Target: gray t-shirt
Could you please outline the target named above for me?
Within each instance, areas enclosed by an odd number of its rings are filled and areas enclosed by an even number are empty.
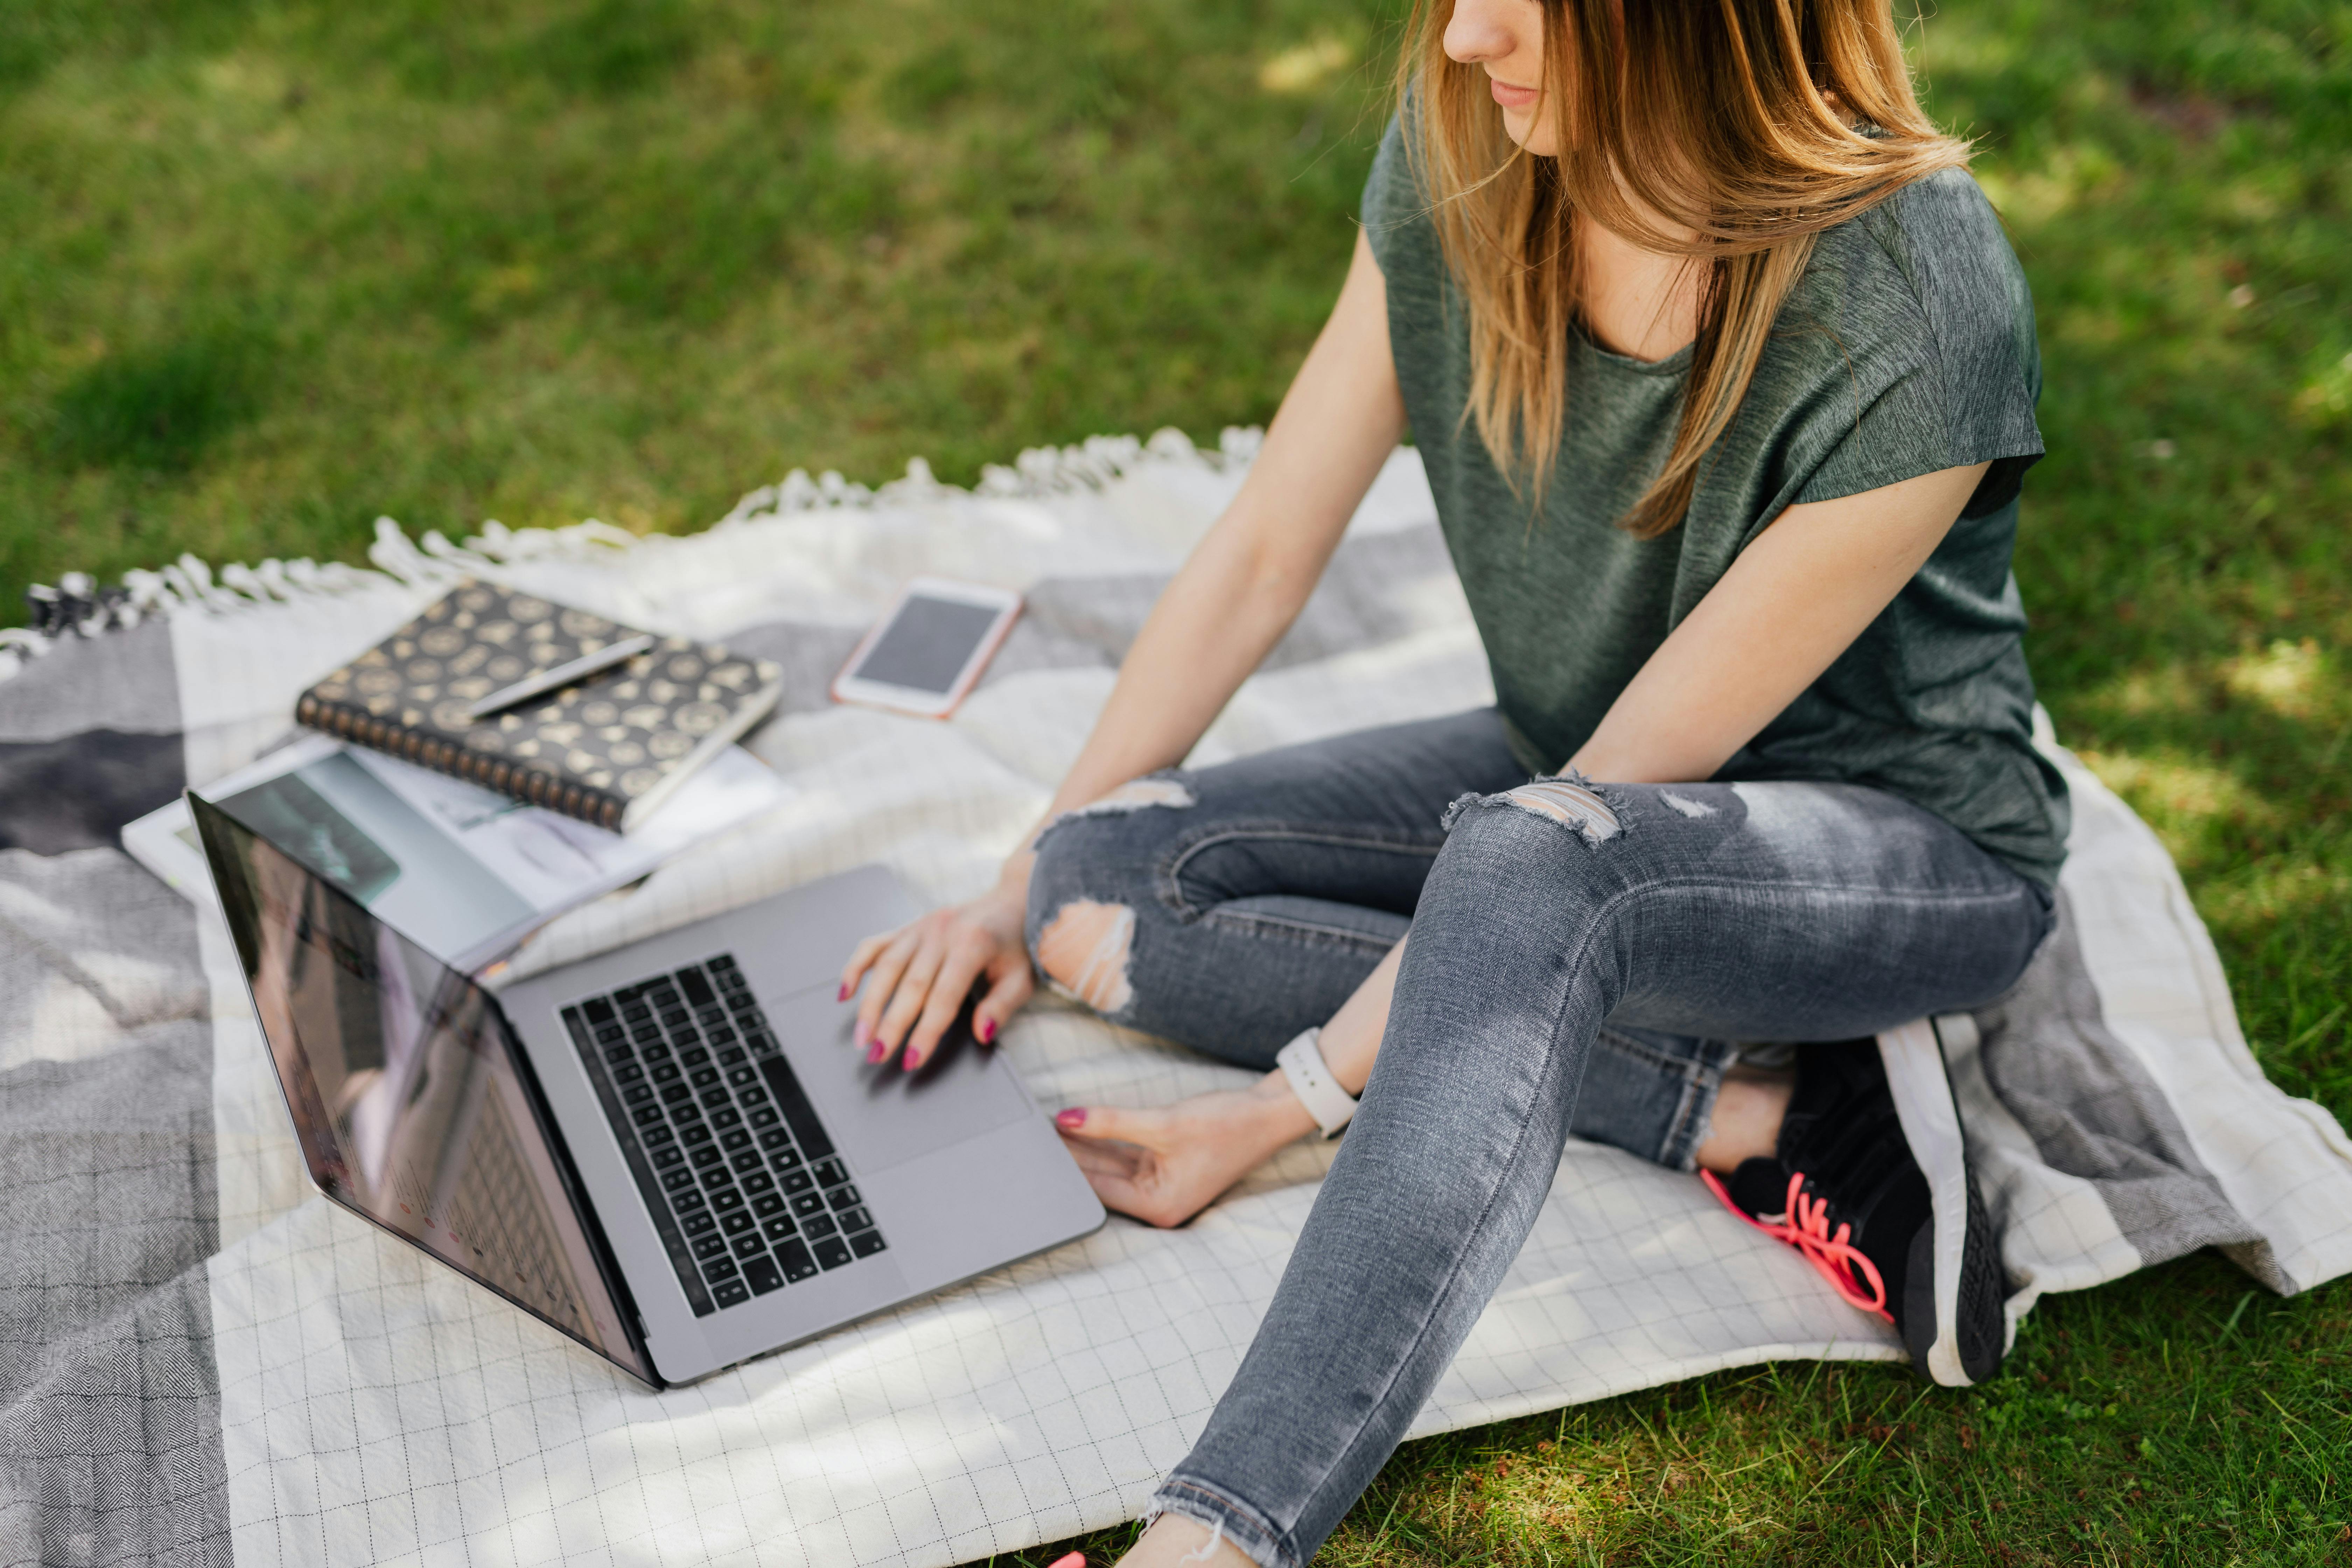
[[[1638,541],[1615,525],[1661,467],[1675,429],[1691,351],[1647,363],[1604,351],[1572,329],[1566,367],[1568,416],[1541,514],[1509,489],[1465,411],[1470,378],[1466,320],[1398,126],[1391,123],[1363,194],[1363,222],[1386,283],[1392,355],[1448,546],[1479,627],[1515,749],[1531,771],[1556,771],[1583,743],[1633,676],[1760,531],[1790,505],[1846,496],[1943,468],[1992,462],[1948,536],[1896,598],[1828,670],[1717,773],[1719,780],[1813,779],[1866,784],[1914,800],[2038,883],[2054,883],[2069,819],[2063,780],[2030,745],[2033,689],[2020,641],[2027,623],[2011,566],[2021,474],[2044,449],[2032,415],[2041,378],[2030,292],[1994,213],[1969,174],[1954,169],[1915,183],[1863,216],[1826,231],[1783,311],[1736,419],[1707,457],[1685,521],[1658,539]]]

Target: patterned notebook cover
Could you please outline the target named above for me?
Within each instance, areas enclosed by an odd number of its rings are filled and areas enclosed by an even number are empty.
[[[635,628],[497,585],[467,581],[359,658],[312,686],[298,701],[299,721],[610,829],[625,829],[644,819],[677,784],[772,709],[782,688],[781,667],[685,638],[662,638],[648,651],[583,681],[477,720],[467,710],[473,701],[641,634]]]

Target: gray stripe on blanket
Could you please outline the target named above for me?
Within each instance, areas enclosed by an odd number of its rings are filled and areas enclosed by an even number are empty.
[[[1454,570],[1437,527],[1431,525],[1344,540],[1297,620],[1260,668],[1270,671],[1388,644],[1417,629],[1416,605],[1427,603],[1425,586],[1433,578],[1451,582]],[[1171,578],[1165,574],[1135,574],[1112,576],[1045,579],[1029,591],[1023,618],[991,667],[992,679],[1035,668],[1118,666]]]
[[[168,802],[185,784],[181,711],[169,626],[159,619],[89,637],[69,636],[0,684],[0,846],[51,854],[116,845],[121,826]]]
[[[117,845],[122,826],[168,803],[185,784],[184,746],[180,734],[126,733],[101,728],[47,742],[0,742],[0,848],[17,847],[46,855]]]
[[[51,742],[94,729],[148,734],[176,733],[183,724],[168,623],[158,619],[86,638],[73,635],[0,684],[0,742]]]
[[[1417,629],[1432,580],[1450,585],[1454,568],[1434,524],[1345,540],[1298,619],[1260,668],[1272,670],[1384,645]],[[1107,576],[1045,578],[1025,593],[1023,615],[991,663],[982,685],[1036,670],[1118,667],[1171,574],[1139,573]],[[857,643],[863,630],[780,620],[746,626],[725,638],[729,647],[776,661],[784,670],[779,713],[814,711],[830,705],[829,687]]]
[[[0,851],[0,983],[15,1003],[0,1021],[0,1563],[226,1563],[230,1559],[226,1486],[205,1260],[217,1248],[216,1160],[212,1125],[212,1035],[192,908],[115,850],[94,850],[51,858]]]
[[[2031,1135],[2041,1158],[2050,1168],[2094,1182],[2117,1226],[2148,1266],[2213,1244],[2276,1291],[2290,1295],[2295,1288],[2279,1268],[2266,1242],[2234,1209],[2198,1154],[2163,1093],[2129,1049],[2107,1028],[2099,994],[2084,959],[2070,901],[2062,890],[2056,928],[2015,988],[1977,1015],[1984,1068],[1993,1089]]]

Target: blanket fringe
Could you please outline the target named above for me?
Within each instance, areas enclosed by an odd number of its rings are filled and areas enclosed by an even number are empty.
[[[379,516],[367,554],[375,571],[304,558],[214,567],[190,553],[160,569],[127,571],[120,584],[102,585],[86,573],[65,573],[56,584],[34,584],[26,593],[29,626],[0,628],[0,681],[69,637],[92,637],[152,618],[193,612],[217,615],[383,585],[385,578],[420,588],[528,561],[609,556],[667,536],[639,536],[594,518],[564,527],[512,529],[492,519],[458,544],[432,529],[412,542],[396,520]],[[957,497],[1043,499],[1099,489],[1147,465],[1189,465],[1223,473],[1249,465],[1263,438],[1258,428],[1225,427],[1215,451],[1200,448],[1180,430],[1163,427],[1146,441],[1129,436],[1090,437],[1078,446],[1024,449],[1013,466],[988,465],[971,490],[940,482],[924,458],[910,458],[904,477],[872,489],[828,469],[814,478],[796,468],[781,481],[746,493],[711,529],[728,529],[793,514],[933,501]]]

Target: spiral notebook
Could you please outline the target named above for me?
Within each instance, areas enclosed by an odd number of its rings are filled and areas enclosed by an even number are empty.
[[[493,584],[468,580],[350,664],[304,691],[295,715],[300,723],[605,828],[627,832],[656,809],[691,775],[773,710],[782,685],[780,666],[684,637],[656,638],[641,652],[578,682],[523,698],[509,709],[477,715],[476,705],[503,689],[529,690],[547,678],[646,633],[592,614]]]

